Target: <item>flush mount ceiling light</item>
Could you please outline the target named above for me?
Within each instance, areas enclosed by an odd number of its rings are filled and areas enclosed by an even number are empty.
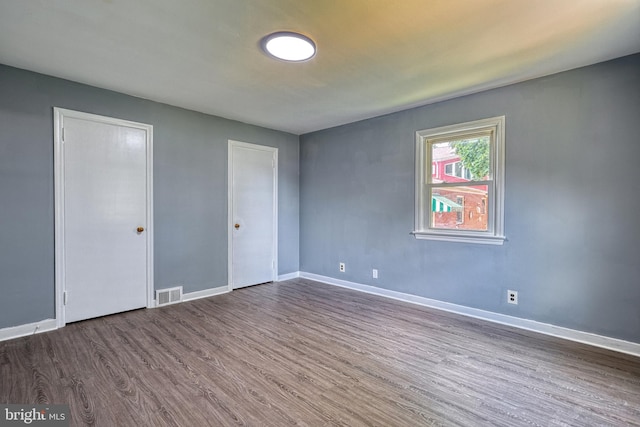
[[[316,52],[316,45],[310,38],[298,33],[292,32],[275,32],[264,37],[261,41],[261,46],[266,53],[278,59],[291,62],[298,62],[305,61],[313,57]]]

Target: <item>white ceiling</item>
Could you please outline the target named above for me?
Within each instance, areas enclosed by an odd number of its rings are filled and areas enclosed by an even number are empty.
[[[0,0],[0,63],[31,70],[227,118],[300,134],[591,64],[640,51],[640,0],[219,0]],[[312,60],[302,63],[285,63],[271,59],[259,49],[260,38],[277,30],[297,30],[315,39],[319,51]]]

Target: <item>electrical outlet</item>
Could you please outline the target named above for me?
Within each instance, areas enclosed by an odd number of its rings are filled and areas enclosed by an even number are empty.
[[[339,271],[341,272],[345,272],[345,263],[341,263],[343,262],[339,263]]]
[[[507,293],[507,302],[511,304],[517,305],[518,303],[518,292],[516,291],[508,290]]]
[[[378,277],[378,271],[377,269],[373,269],[372,272],[372,277],[375,279],[379,278]]]

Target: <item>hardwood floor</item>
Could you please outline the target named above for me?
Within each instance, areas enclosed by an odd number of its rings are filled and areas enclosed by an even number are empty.
[[[228,294],[156,309],[135,311],[67,325],[60,330],[0,343],[0,403],[70,403],[72,425],[122,426],[333,425],[414,426],[418,425],[471,426],[555,426],[640,426],[640,359],[630,356],[306,280],[300,279],[237,290]]]

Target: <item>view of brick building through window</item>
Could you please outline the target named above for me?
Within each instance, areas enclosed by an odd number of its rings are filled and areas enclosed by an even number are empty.
[[[477,181],[484,181],[487,177],[475,177],[471,171],[465,165],[460,155],[456,153],[456,144],[475,144],[488,145],[488,137],[481,137],[470,140],[447,142],[439,142],[431,145],[432,151],[431,155],[432,165],[431,181],[433,185],[431,195],[431,227],[438,229],[458,229],[482,231],[486,231],[488,226],[488,185]],[[476,161],[485,162],[488,166],[489,156],[489,151],[484,152],[480,149]],[[459,185],[437,186],[442,183]],[[479,183],[474,185],[474,181]]]

